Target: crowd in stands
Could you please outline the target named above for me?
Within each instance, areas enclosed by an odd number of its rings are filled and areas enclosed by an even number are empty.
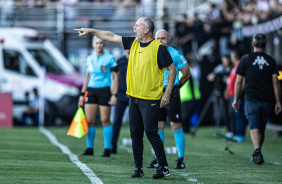
[[[196,12],[192,18],[188,18],[186,14],[183,14],[182,17],[177,20],[173,20],[175,23],[174,29],[175,43],[181,47],[187,58],[191,58],[191,53],[194,47],[194,50],[198,48],[209,39],[214,39],[216,50],[220,56],[226,55],[230,55],[230,49],[238,48],[238,44],[243,42],[242,27],[245,25],[254,25],[280,16],[282,12],[282,0],[246,0],[242,1],[236,0],[222,0],[222,2],[218,4],[210,4],[209,11],[199,18],[199,16]],[[163,27],[166,28],[167,16],[167,9],[164,12],[164,23]],[[192,43],[196,43],[196,45]]]
[[[65,5],[74,5],[78,3],[84,3],[99,2],[104,3],[102,2],[120,3],[126,3],[130,4],[135,3],[140,3],[140,0],[1,0],[0,3],[2,5],[12,6],[25,7],[29,6],[38,7],[43,7],[48,6],[48,3],[57,2],[59,2]]]

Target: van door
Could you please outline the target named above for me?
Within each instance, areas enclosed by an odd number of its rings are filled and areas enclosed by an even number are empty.
[[[40,82],[39,78],[36,73],[32,68],[24,57],[19,51],[11,49],[3,49],[2,51],[3,61],[2,75],[5,79],[5,83],[2,83],[1,87],[1,91],[2,90],[6,92],[11,92],[12,94],[13,99],[15,108],[14,109],[14,116],[19,118],[21,115],[22,110],[24,110],[26,103],[25,94],[26,92],[30,92],[30,89],[34,88],[39,86]]]

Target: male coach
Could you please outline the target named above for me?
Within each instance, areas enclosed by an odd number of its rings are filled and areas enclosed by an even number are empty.
[[[252,45],[254,48],[254,52],[246,55],[242,57],[239,63],[236,71],[237,75],[235,86],[235,90],[234,99],[232,106],[236,112],[239,110],[240,105],[238,100],[240,93],[242,85],[243,79],[245,76],[245,113],[247,118],[249,122],[251,139],[254,147],[254,152],[251,160],[253,164],[262,164],[264,161],[263,156],[261,152],[261,148],[263,144],[265,136],[265,130],[267,122],[269,118],[270,113],[273,106],[273,100],[275,96],[275,113],[276,115],[281,112],[281,106],[280,101],[281,91],[280,84],[277,78],[278,72],[276,62],[271,56],[267,55],[264,51],[267,44],[266,36],[263,34],[257,34],[253,36]]]
[[[154,21],[149,17],[142,17],[137,20],[133,29],[135,33],[135,37],[122,37],[111,32],[94,29],[83,28],[74,30],[79,32],[79,36],[83,36],[91,33],[103,40],[115,43],[123,46],[125,50],[130,48],[130,54],[127,72],[127,90],[126,94],[130,96],[129,103],[129,113],[130,129],[134,159],[136,169],[132,177],[144,177],[142,166],[143,158],[143,141],[144,131],[155,152],[160,165],[157,169],[157,171],[153,176],[153,178],[162,178],[170,175],[169,173],[167,161],[162,141],[158,133],[158,114],[160,109],[169,103],[170,96],[176,74],[176,70],[171,57],[166,47],[161,43],[153,38],[154,26]],[[164,78],[164,73],[166,67],[169,72],[167,86],[165,91],[163,94]]]

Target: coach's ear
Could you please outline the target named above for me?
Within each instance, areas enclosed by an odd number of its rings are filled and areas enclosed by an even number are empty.
[[[150,31],[148,27],[147,26],[144,30],[145,35],[146,34]]]

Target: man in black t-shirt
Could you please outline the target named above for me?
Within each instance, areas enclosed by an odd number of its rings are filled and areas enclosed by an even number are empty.
[[[160,166],[157,168],[157,172],[153,176],[153,178],[162,178],[170,175],[169,173],[167,160],[161,138],[158,134],[158,114],[160,109],[169,103],[170,97],[176,74],[176,70],[171,57],[166,47],[160,42],[153,38],[154,26],[154,20],[148,17],[140,17],[137,21],[133,28],[133,29],[137,37],[122,37],[111,32],[94,29],[83,28],[74,30],[79,32],[79,36],[83,36],[91,33],[103,40],[115,43],[123,46],[125,50],[130,50],[130,54],[127,71],[127,93],[129,96],[129,112],[130,130],[134,160],[136,169],[132,177],[144,177],[142,166],[143,158],[143,141],[144,131],[155,152]],[[163,93],[164,77],[164,68],[168,69],[169,72],[166,90]]]
[[[280,100],[281,93],[280,84],[277,78],[278,72],[276,62],[271,56],[267,55],[264,51],[267,43],[265,35],[261,34],[257,34],[253,36],[252,46],[254,47],[254,52],[246,55],[242,57],[236,71],[237,75],[235,86],[234,102],[233,102],[232,106],[236,112],[239,110],[239,100],[238,100],[242,86],[243,78],[245,78],[245,113],[248,120],[251,132],[250,133],[254,148],[254,152],[251,160],[253,164],[261,164],[264,162],[263,157],[261,152],[261,148],[263,144],[264,139],[265,129],[273,104],[274,96],[275,98],[275,113],[276,115],[281,112],[281,105]]]

